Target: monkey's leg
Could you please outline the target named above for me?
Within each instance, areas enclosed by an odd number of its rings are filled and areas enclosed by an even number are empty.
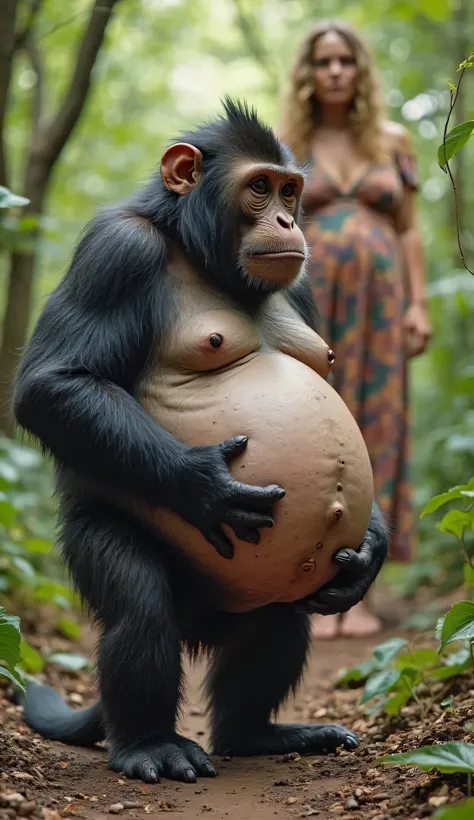
[[[98,675],[101,703],[109,744],[109,763],[111,770],[154,783],[161,776],[194,783],[197,775],[215,776],[216,772],[208,756],[199,746],[175,733],[175,722],[180,694],[181,670],[180,640],[166,563],[160,555],[160,543],[141,528],[134,520],[103,504],[72,500],[62,508],[62,537],[63,549],[77,587],[97,617],[102,629],[98,650]]]
[[[235,755],[280,754],[292,751],[313,754],[334,751],[339,745],[352,750],[359,745],[355,734],[341,726],[329,724],[275,724],[270,721],[271,716],[299,682],[303,672],[309,644],[309,617],[296,611],[291,605],[273,605],[245,615],[235,616],[241,619],[240,625],[236,623],[218,649],[207,682],[207,692],[211,702],[212,746],[214,753]]]

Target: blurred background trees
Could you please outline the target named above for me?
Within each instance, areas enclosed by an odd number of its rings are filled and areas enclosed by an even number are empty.
[[[0,221],[1,342],[0,349],[0,429],[9,437],[12,433],[8,404],[12,374],[22,347],[44,299],[62,276],[79,233],[98,205],[127,195],[155,167],[166,139],[194,122],[220,111],[220,98],[226,93],[246,98],[271,125],[276,124],[279,94],[297,44],[316,18],[342,16],[362,28],[376,55],[386,95],[389,117],[407,124],[418,159],[421,182],[418,209],[425,251],[431,313],[435,334],[429,352],[411,365],[415,447],[413,469],[418,510],[433,495],[474,475],[474,278],[462,268],[457,247],[452,190],[435,157],[449,106],[448,81],[456,82],[456,68],[474,46],[474,6],[467,0],[133,0],[4,0],[0,8],[0,184],[30,200],[24,208],[3,209]],[[44,545],[31,544],[31,532],[45,542],[53,535],[49,468],[30,453],[31,468],[17,463],[18,449],[6,437],[0,461],[0,547],[0,593],[40,575],[29,588],[44,590]],[[438,589],[454,587],[462,581],[462,556],[454,543],[423,519],[420,523],[419,557],[402,575],[405,592],[427,583]],[[474,188],[468,181],[474,177],[474,139],[452,161],[458,188],[461,229],[466,257],[474,264]],[[466,74],[452,124],[474,118],[474,74]],[[65,603],[64,596],[54,585],[49,589]]]

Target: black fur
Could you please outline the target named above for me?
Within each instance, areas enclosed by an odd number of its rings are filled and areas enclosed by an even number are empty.
[[[167,191],[158,172],[138,193],[126,201],[102,210],[88,225],[79,242],[67,274],[46,303],[21,362],[15,387],[14,412],[19,425],[37,437],[58,467],[61,548],[76,587],[101,628],[98,656],[99,706],[73,714],[49,688],[33,686],[24,701],[26,721],[44,736],[89,746],[108,735],[110,768],[152,782],[162,775],[193,782],[197,775],[213,776],[216,770],[200,747],[175,734],[181,687],[180,645],[185,642],[192,653],[204,647],[213,658],[207,688],[210,701],[214,750],[239,754],[331,750],[341,743],[352,749],[358,743],[354,735],[338,726],[274,726],[269,719],[300,679],[309,645],[309,611],[342,611],[365,595],[386,555],[386,534],[377,509],[359,557],[351,550],[340,551],[341,578],[299,605],[276,605],[243,615],[216,614],[207,608],[205,588],[173,552],[123,510],[117,499],[136,498],[151,504],[163,503],[199,528],[223,555],[228,547],[216,528],[236,493],[226,462],[246,445],[234,439],[217,447],[186,447],[151,419],[136,400],[137,384],[146,371],[152,350],[170,333],[177,311],[167,268],[169,247],[179,245],[204,276],[246,308],[254,307],[266,294],[254,292],[237,267],[237,220],[223,193],[232,161],[239,157],[293,167],[293,156],[246,107],[226,102],[224,117],[181,136],[203,153],[202,179],[190,194],[181,197]],[[317,328],[317,314],[307,281],[302,277],[286,296],[310,327]],[[248,497],[257,518],[279,497],[279,488],[272,487]]]

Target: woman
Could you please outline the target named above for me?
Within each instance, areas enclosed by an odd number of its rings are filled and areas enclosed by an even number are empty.
[[[414,216],[413,193],[417,187],[415,164],[405,128],[383,119],[374,64],[358,32],[342,21],[321,21],[302,43],[284,100],[279,134],[300,161],[310,166],[304,203],[306,236],[313,256],[308,270],[323,322],[321,334],[337,354],[333,369],[334,385],[359,423],[367,445],[373,468],[376,496],[393,533],[390,551],[391,559],[408,561],[412,553],[414,529],[410,487],[407,476],[409,452],[406,358],[423,352],[431,333],[424,289],[421,244]],[[374,634],[382,627],[365,600],[342,618],[314,618],[313,634],[318,637]]]

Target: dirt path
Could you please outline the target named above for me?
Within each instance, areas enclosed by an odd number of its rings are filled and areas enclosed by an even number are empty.
[[[387,737],[391,730],[383,732],[375,720],[367,720],[357,705],[361,690],[335,691],[330,682],[339,668],[366,659],[374,645],[389,634],[368,640],[341,640],[315,643],[304,685],[282,714],[284,720],[341,722],[361,733],[361,748],[354,753],[344,752],[326,757],[313,757],[290,760],[267,758],[216,760],[219,776],[216,780],[203,779],[194,785],[183,785],[166,781],[150,786],[121,778],[107,769],[105,752],[76,749],[53,743],[47,743],[31,734],[21,721],[21,711],[4,699],[0,703],[0,812],[0,820],[27,816],[49,820],[70,817],[98,820],[110,817],[116,804],[122,804],[121,816],[135,820],[148,816],[160,817],[165,813],[177,813],[185,820],[209,816],[218,820],[284,820],[304,817],[385,820],[428,816],[434,808],[427,800],[428,792],[436,786],[428,776],[410,770],[372,769],[371,760],[389,750],[393,750],[394,736]],[[207,727],[199,691],[204,668],[199,664],[188,670],[188,701],[180,730],[207,747]],[[52,681],[75,702],[88,702],[91,691],[90,676],[59,675],[56,670]],[[450,732],[450,737],[464,737],[461,717]],[[23,797],[15,800],[7,795],[17,792]],[[423,812],[413,801],[426,807]],[[428,790],[423,797],[424,783]]]

